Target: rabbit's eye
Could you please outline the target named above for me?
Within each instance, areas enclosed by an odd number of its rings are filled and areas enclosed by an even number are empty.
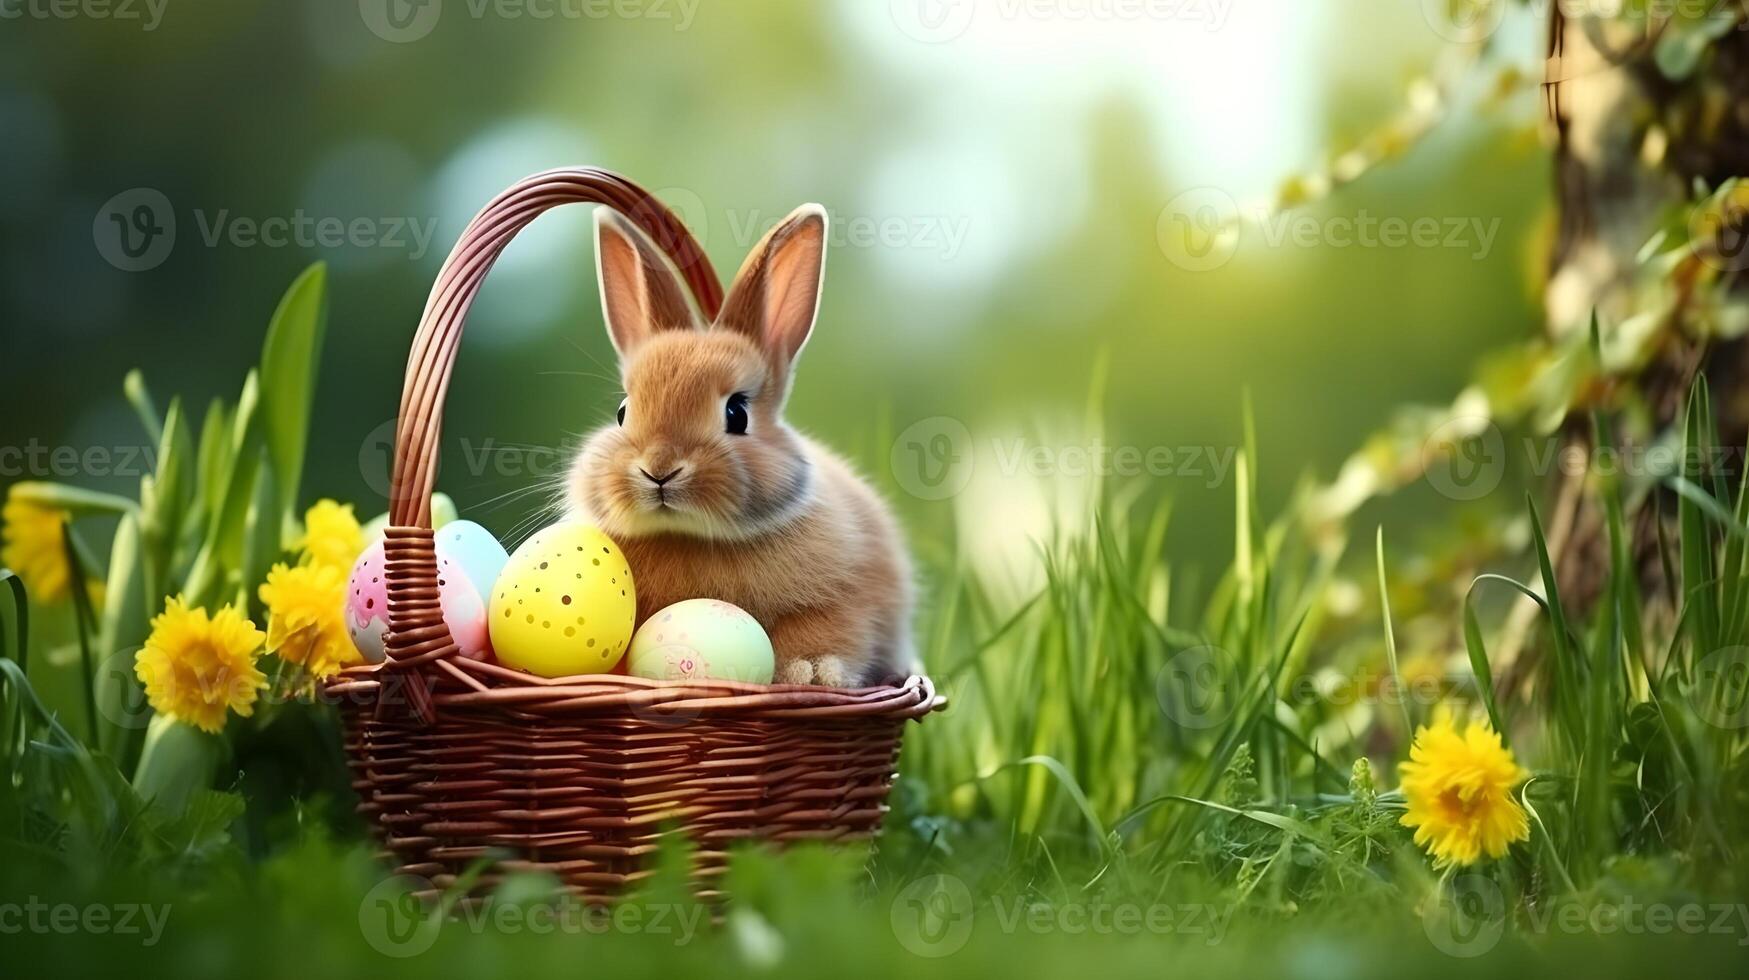
[[[733,394],[727,399],[725,407],[725,425],[727,433],[739,435],[746,434],[749,422],[748,399],[746,394],[737,392]]]
[[[617,411],[617,420],[619,425],[623,426],[626,418],[627,406],[630,398],[622,399]]]

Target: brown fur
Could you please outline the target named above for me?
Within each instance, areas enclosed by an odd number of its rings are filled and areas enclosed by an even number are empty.
[[[685,301],[676,276],[641,234],[604,210],[596,228],[603,304],[628,397],[625,423],[597,429],[574,461],[567,487],[570,513],[597,524],[625,550],[636,579],[639,621],[672,602],[695,597],[719,598],[744,608],[763,624],[775,644],[777,681],[847,687],[889,680],[912,669],[910,641],[911,573],[894,520],[881,499],[842,460],[791,430],[781,419],[794,363],[812,327],[824,270],[825,214],[815,206],[800,208],[768,235],[743,264],[716,323],[704,328]],[[748,433],[725,432],[724,403],[736,392],[748,396]]]

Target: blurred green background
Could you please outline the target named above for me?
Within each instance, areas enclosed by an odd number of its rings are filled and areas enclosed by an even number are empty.
[[[1062,449],[1093,437],[1074,425],[1095,392],[1107,444],[1227,455],[1239,443],[1244,392],[1255,402],[1267,508],[1308,472],[1325,478],[1398,403],[1449,399],[1488,349],[1536,333],[1548,180],[1534,97],[1450,93],[1467,106],[1367,178],[1295,213],[1318,223],[1309,241],[1249,226],[1228,260],[1202,271],[1172,261],[1173,204],[1210,191],[1231,202],[1270,201],[1299,174],[1320,170],[1394,117],[1449,47],[1415,0],[1189,4],[1167,17],[1138,18],[1096,3],[1086,17],[1015,17],[1015,4],[932,0],[730,3],[707,0],[445,0],[274,4],[143,0],[130,17],[28,13],[0,22],[0,446],[123,450],[146,443],[119,390],[124,372],[139,365],[159,399],[231,397],[275,301],[298,270],[318,258],[331,264],[332,310],[304,491],[356,502],[362,516],[383,509],[390,432],[409,338],[439,263],[473,211],[520,175],[565,163],[608,166],[656,189],[689,220],[726,277],[765,228],[802,201],[826,203],[836,223],[822,318],[795,385],[791,421],[842,449],[882,482],[925,551],[962,515],[961,547],[993,561],[1046,525],[1051,486],[1001,463],[1020,435]],[[598,306],[586,213],[550,213],[512,246],[482,293],[450,395],[442,485],[468,514],[504,535],[543,501],[495,499],[558,471],[568,439],[611,417],[618,395]],[[1174,561],[1216,568],[1231,545],[1232,479],[1205,469],[1144,480],[1141,493],[1175,498]],[[912,495],[894,468],[894,434],[943,416],[964,425],[975,454],[964,493]],[[1367,247],[1318,232],[1330,218],[1465,221],[1489,235],[1431,247]],[[174,222],[173,245],[130,272],[106,218],[146,200]],[[73,474],[15,452],[0,483],[39,477],[128,492],[139,475],[83,465]],[[251,229],[308,220],[289,241],[252,241]],[[1532,58],[1535,29],[1513,21],[1510,48]],[[1423,492],[1387,504],[1413,510],[1454,505]],[[324,244],[313,231],[321,219],[361,229]]]

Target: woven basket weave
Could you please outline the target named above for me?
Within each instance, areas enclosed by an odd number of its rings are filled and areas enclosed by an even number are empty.
[[[713,681],[660,682],[614,674],[545,679],[461,657],[441,619],[430,505],[444,401],[466,314],[495,259],[517,232],[550,207],[570,203],[606,204],[625,215],[671,258],[708,320],[722,304],[722,287],[697,242],[666,207],[631,182],[601,169],[579,168],[537,173],[503,192],[472,220],[443,266],[425,308],[409,357],[398,421],[385,552],[389,624],[385,663],[346,669],[326,686],[346,720],[346,747],[362,806],[400,870],[445,889],[484,858],[490,865],[477,884],[487,888],[507,871],[545,870],[582,896],[608,897],[647,873],[644,863],[664,829],[678,827],[696,842],[699,890],[707,895],[733,841],[857,840],[871,837],[882,824],[904,724],[945,704],[924,676],[893,686],[851,690]]]

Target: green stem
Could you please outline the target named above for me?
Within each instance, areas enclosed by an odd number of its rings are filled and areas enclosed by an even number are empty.
[[[82,690],[86,716],[88,744],[95,749],[100,745],[98,714],[96,704],[96,672],[92,654],[90,633],[95,624],[95,620],[84,567],[75,544],[70,521],[63,521],[61,526],[64,547],[69,566],[70,594],[80,652],[83,677]]]

